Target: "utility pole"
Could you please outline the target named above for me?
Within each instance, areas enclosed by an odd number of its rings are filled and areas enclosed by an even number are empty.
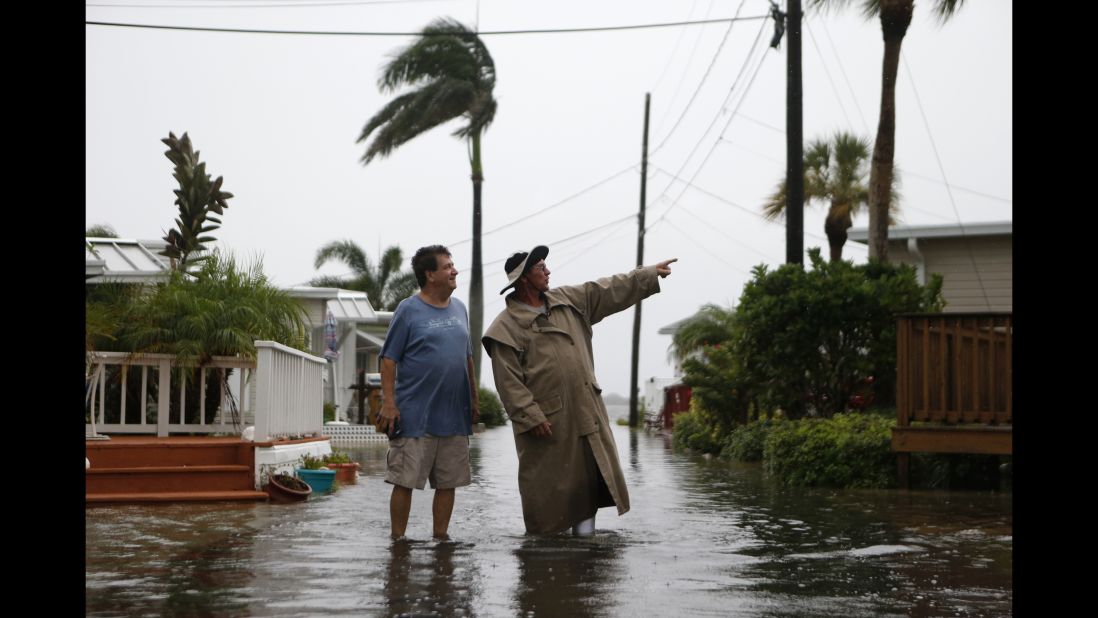
[[[637,266],[644,265],[644,248],[647,156],[650,101],[650,93],[646,93],[643,135],[642,144],[642,160],[639,215],[638,220]],[[638,396],[638,380],[639,348],[642,304],[639,300],[635,306],[633,334],[630,390],[629,427],[634,428],[639,427]]]
[[[786,240],[787,244],[786,263],[795,263],[803,266],[803,216],[804,194],[803,149],[803,106],[801,52],[801,0],[788,0],[788,14],[784,16],[787,21],[788,40],[787,53],[787,194],[786,211],[787,229]],[[776,4],[772,3],[772,15],[778,21],[782,16]]]

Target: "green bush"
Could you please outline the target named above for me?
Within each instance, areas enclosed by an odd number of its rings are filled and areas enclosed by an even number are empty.
[[[744,461],[759,461],[763,459],[766,438],[775,424],[780,423],[781,419],[766,419],[749,423],[736,428],[724,439],[720,457]]]
[[[329,422],[335,420],[335,416],[336,408],[334,403],[330,402],[323,402],[323,422]]]
[[[497,394],[493,391],[483,387],[478,387],[479,405],[479,422],[484,423],[486,427],[504,426],[507,422],[507,417],[502,404]]]
[[[691,450],[706,453],[719,454],[721,450],[720,439],[716,429],[705,423],[692,404],[691,411],[675,415],[672,437],[673,447],[677,450]]]
[[[841,413],[829,419],[806,419],[778,423],[773,426],[765,440],[764,457],[766,471],[787,485],[847,488],[881,488],[894,486],[896,481],[896,460],[891,448],[891,430],[896,420],[875,414]]]
[[[756,390],[763,409],[782,409],[790,419],[816,415],[825,417],[847,410],[853,395],[874,395],[879,405],[893,405],[896,362],[896,314],[939,311],[942,305],[940,277],[934,277],[926,288],[918,284],[913,266],[873,262],[861,265],[823,260],[818,249],[810,249],[810,269],[788,263],[769,273],[764,265],[755,267],[755,278],[745,285],[735,316],[732,344],[749,381]]]

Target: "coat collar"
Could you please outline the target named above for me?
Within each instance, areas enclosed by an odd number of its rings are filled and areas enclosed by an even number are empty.
[[[529,309],[525,304],[518,301],[515,297],[516,293],[512,292],[505,297],[506,306],[508,313],[514,321],[524,327],[530,327],[541,313]],[[556,289],[551,289],[545,293],[545,295],[550,313],[557,307],[564,306],[571,306],[571,303],[565,298],[555,293]]]

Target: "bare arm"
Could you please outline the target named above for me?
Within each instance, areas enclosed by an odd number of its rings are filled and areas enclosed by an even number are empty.
[[[475,426],[479,420],[479,390],[476,381],[476,377],[475,368],[472,357],[467,357],[468,377],[470,385],[472,418],[472,422]]]
[[[395,388],[396,362],[386,357],[381,357],[381,377],[383,397],[382,407],[379,413],[377,430],[388,433],[400,416],[395,400]]]

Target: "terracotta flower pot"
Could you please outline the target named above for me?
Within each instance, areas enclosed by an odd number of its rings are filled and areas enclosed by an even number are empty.
[[[352,484],[356,483],[358,475],[358,470],[360,466],[356,461],[351,463],[330,463],[325,465],[330,469],[336,470],[336,480],[341,483]]]
[[[266,490],[272,502],[284,503],[293,502],[298,502],[306,500],[312,492],[312,488],[306,483],[290,475],[282,474],[270,474]]]

